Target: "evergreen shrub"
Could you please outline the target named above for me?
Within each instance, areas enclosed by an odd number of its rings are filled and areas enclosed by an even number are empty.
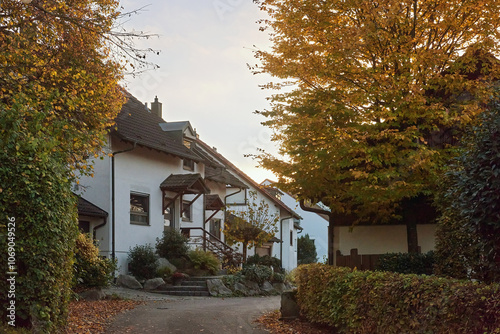
[[[172,260],[184,257],[185,259],[188,255],[188,239],[179,231],[173,228],[164,231],[162,238],[157,238],[156,249],[157,254],[161,257],[168,259],[172,264]]]
[[[424,254],[408,253],[389,253],[381,255],[376,270],[389,271],[396,273],[409,274],[418,274],[433,275],[434,259],[434,251],[430,251]]]
[[[146,245],[137,245],[129,251],[128,260],[128,267],[129,271],[136,279],[141,280],[146,279],[150,279],[155,278],[158,267],[157,261],[158,257],[154,251],[153,247],[148,244]]]

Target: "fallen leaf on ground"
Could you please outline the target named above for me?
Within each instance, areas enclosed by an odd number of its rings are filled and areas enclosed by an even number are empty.
[[[98,301],[72,301],[69,306],[69,310],[68,325],[66,331],[69,334],[103,334],[106,328],[117,314],[134,308],[136,306],[143,303],[143,302],[128,300],[102,300]]]
[[[281,315],[279,311],[274,311],[267,313],[256,320],[257,324],[258,323],[272,334],[330,334],[335,333],[335,329],[328,326],[311,323],[304,319],[300,318],[292,320],[280,320]]]

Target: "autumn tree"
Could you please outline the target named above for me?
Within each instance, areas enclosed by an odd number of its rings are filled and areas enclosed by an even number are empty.
[[[31,1],[3,0],[0,5],[0,225],[0,243],[2,251],[2,268],[1,299],[15,304],[15,312],[1,308],[2,319],[19,327],[33,327],[33,332],[48,333],[65,324],[72,276],[73,252],[77,229],[76,201],[70,190],[77,172],[90,173],[86,159],[98,153],[105,141],[105,135],[124,102],[124,97],[118,83],[127,64],[136,62],[132,59],[127,61],[127,53],[131,50],[124,32],[114,32],[115,23],[119,17],[118,1],[112,0],[63,1],[59,0]],[[6,272],[15,272],[15,295],[9,294]]]
[[[484,102],[492,95],[492,80],[498,77],[498,64],[493,56],[498,54],[500,17],[498,1],[438,1],[288,0],[263,0],[256,1],[269,18],[261,21],[261,29],[269,32],[272,48],[255,52],[261,63],[252,68],[256,73],[265,72],[277,79],[263,87],[278,90],[270,99],[273,108],[259,112],[268,119],[263,123],[274,130],[273,140],[278,144],[282,158],[264,154],[259,155],[261,165],[278,175],[280,187],[304,199],[327,204],[334,214],[355,216],[355,220],[386,221],[398,217],[398,206],[401,201],[431,195],[450,158],[456,154],[453,144],[466,124],[484,110]]]
[[[271,212],[269,205],[264,200],[258,201],[256,192],[252,191],[249,194],[249,201],[247,206],[233,210],[226,210],[226,218],[224,226],[224,233],[227,243],[230,245],[241,243],[243,248],[243,261],[247,260],[247,251],[248,247],[257,247],[273,238],[274,234],[278,231],[277,224],[279,220],[279,214]]]

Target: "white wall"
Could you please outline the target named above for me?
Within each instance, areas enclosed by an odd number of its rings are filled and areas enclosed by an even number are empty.
[[[435,249],[436,237],[435,239],[437,224],[422,224],[417,226],[418,240],[418,244],[421,248],[421,253],[425,253]]]
[[[350,232],[350,227],[335,227],[334,236],[334,248],[341,251],[342,255],[349,255],[352,248],[357,248],[359,254],[383,254],[389,252],[406,252],[408,248],[407,245],[406,226],[402,225],[388,225],[382,226],[355,226]]]
[[[343,255],[349,255],[352,248],[358,248],[358,254],[382,254],[396,252],[406,253],[408,250],[406,225],[378,225],[376,226],[355,226],[351,232],[349,227],[335,227],[334,244],[335,251],[340,250]],[[426,224],[424,225],[417,225],[418,240],[418,244],[421,248],[422,253],[434,250],[435,244],[435,238],[436,224]]]

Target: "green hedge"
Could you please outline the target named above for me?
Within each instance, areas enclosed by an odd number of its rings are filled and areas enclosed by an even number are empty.
[[[381,255],[376,270],[388,271],[396,273],[409,274],[418,274],[433,275],[434,259],[434,252],[432,251],[423,254],[409,253],[389,253]]]
[[[382,333],[386,334],[395,333],[500,333],[500,284],[487,285],[466,281],[452,280],[430,276],[407,275],[387,272],[355,271],[348,268],[338,268],[320,264],[300,265],[297,271],[298,300],[302,313],[311,321],[330,325],[336,327],[339,333]]]

